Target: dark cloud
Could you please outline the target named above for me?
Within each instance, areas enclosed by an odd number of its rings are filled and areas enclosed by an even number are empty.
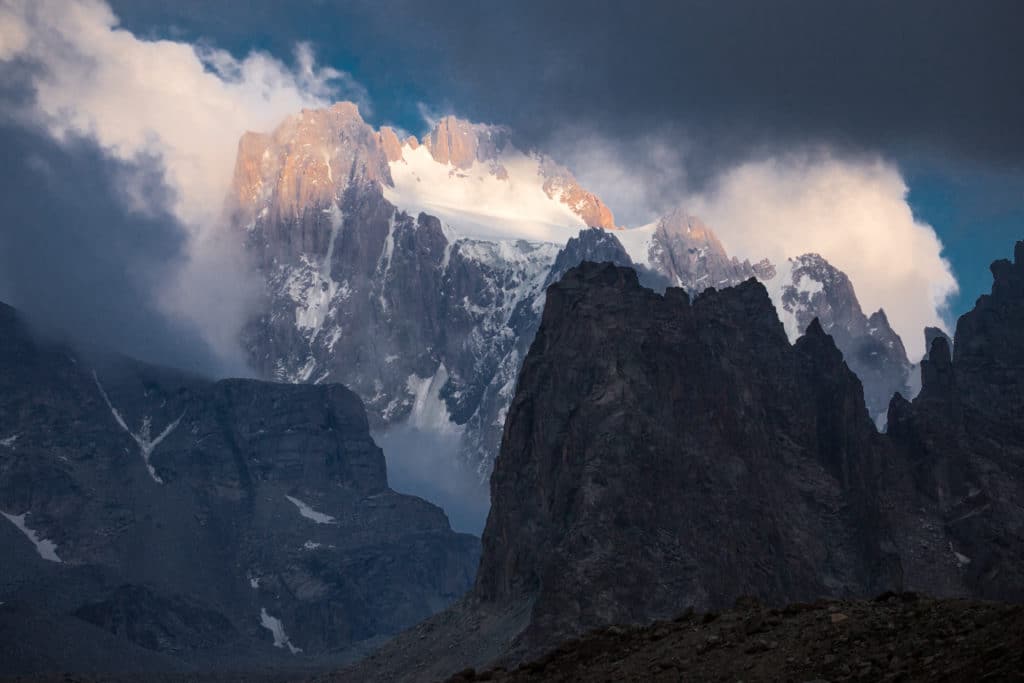
[[[525,141],[542,147],[569,125],[624,144],[653,133],[686,148],[691,176],[698,177],[725,163],[798,145],[824,143],[851,152],[870,151],[1014,167],[1024,166],[1024,39],[1024,4],[1013,0],[989,0],[977,3],[948,0],[725,0],[666,2],[606,0],[523,1],[507,3],[460,0],[377,0],[361,2],[313,2],[301,6],[259,1],[211,13],[200,2],[157,12],[135,2],[118,4],[140,26],[157,21],[209,32],[230,42],[249,32],[271,49],[305,38],[336,59],[345,61],[369,87],[382,114],[400,119],[407,107],[386,98],[421,96],[434,106],[448,105],[473,119],[509,123]]]
[[[47,135],[9,123],[0,125],[0,148],[3,156],[0,174],[0,300],[22,310],[42,334],[67,338],[86,347],[113,350],[145,360],[210,374],[218,372],[217,361],[191,325],[162,313],[157,297],[174,279],[185,257],[185,233],[167,209],[172,199],[162,181],[162,168],[158,159],[145,159],[129,164],[111,160],[92,142],[74,138],[58,144]]]

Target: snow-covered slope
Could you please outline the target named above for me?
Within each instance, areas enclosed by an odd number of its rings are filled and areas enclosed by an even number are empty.
[[[474,160],[470,168],[462,169],[437,162],[423,144],[414,149],[407,145],[402,148],[402,158],[389,163],[394,187],[384,187],[384,197],[397,207],[415,215],[422,211],[438,217],[445,224],[451,227],[458,236],[485,240],[522,239],[563,244],[585,226],[584,221],[556,197],[549,196],[544,190],[539,158],[510,149],[498,157],[500,166],[505,172],[495,172],[495,163]]]

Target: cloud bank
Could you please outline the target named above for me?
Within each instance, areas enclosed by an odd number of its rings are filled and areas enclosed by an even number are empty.
[[[687,147],[678,138],[662,139],[655,135],[644,136],[642,147],[623,154],[619,145],[603,139],[572,131],[561,138],[573,142],[560,148],[582,184],[602,197],[624,224],[634,226],[654,221],[668,210],[680,206],[705,221],[721,239],[729,254],[754,261],[767,257],[775,264],[808,252],[819,253],[851,278],[859,300],[867,315],[882,307],[914,361],[924,353],[923,327],[936,326],[951,330],[947,302],[959,289],[934,228],[916,218],[907,199],[908,188],[898,166],[879,157],[843,155],[823,146],[813,151],[766,155],[721,169],[695,186],[688,182],[685,166],[675,161],[674,153]]]
[[[151,291],[153,301],[134,301],[170,318],[187,318],[221,359],[221,372],[239,373],[244,367],[235,337],[256,290],[235,240],[220,227],[221,211],[232,174],[237,142],[243,131],[270,129],[286,116],[305,107],[318,107],[338,97],[347,97],[369,107],[366,93],[347,73],[316,65],[309,45],[297,44],[292,65],[256,51],[240,59],[215,48],[165,40],[144,40],[121,28],[109,6],[97,0],[4,0],[0,5],[0,57],[7,71],[20,73],[20,85],[27,86],[19,101],[5,103],[3,118],[44,134],[70,149],[80,149],[83,141],[92,141],[109,160],[128,169],[144,158],[168,192],[154,192],[153,178],[140,185],[137,174],[118,172],[119,181],[108,188],[122,199],[128,212],[121,217],[141,232],[150,229],[138,216],[174,218],[184,238],[183,257],[161,288]],[[58,274],[49,287],[86,309],[97,304],[95,292],[79,290]],[[47,227],[40,221],[24,215],[19,223],[5,225],[5,230],[34,231]],[[94,226],[93,239],[102,244],[117,227]],[[101,321],[115,329],[129,322],[110,318]],[[149,348],[130,348],[140,356],[153,358]],[[24,253],[24,257],[46,259],[47,253]],[[112,314],[121,307],[109,307],[96,313]]]
[[[642,224],[679,202],[708,221],[735,255],[776,260],[815,250],[851,275],[866,310],[884,307],[913,356],[919,351],[922,326],[943,323],[944,301],[957,288],[932,228],[915,220],[906,201],[906,186],[894,164],[850,156],[844,150],[896,136],[894,127],[874,136],[866,108],[823,111],[821,82],[796,68],[778,74],[794,96],[785,107],[792,119],[769,114],[755,126],[736,113],[784,103],[778,92],[742,87],[758,69],[790,64],[797,56],[770,48],[751,60],[760,33],[722,60],[708,59],[725,47],[669,39],[651,23],[697,34],[708,26],[731,27],[746,36],[750,15],[706,8],[661,10],[623,16],[612,7],[574,14],[570,3],[524,34],[537,55],[548,55],[536,88],[517,88],[516,79],[537,76],[536,59],[508,64],[515,51],[486,51],[481,59],[457,59],[480,46],[478,38],[503,44],[507,32],[478,32],[450,44],[451,51],[409,66],[441,64],[440,75],[458,74],[452,93],[481,111],[502,110],[495,123],[509,123],[574,170],[583,184],[601,195],[625,224]],[[289,63],[257,51],[240,58],[217,48],[167,40],[144,40],[123,29],[109,6],[97,0],[5,0],[0,6],[0,60],[25,66],[31,94],[28,105],[4,114],[42,129],[56,141],[91,140],[109,157],[128,166],[147,158],[169,191],[159,199],[124,171],[112,186],[135,215],[162,211],[178,221],[185,236],[183,257],[170,286],[153,293],[158,311],[191,321],[217,353],[237,369],[241,358],[234,339],[258,286],[238,258],[239,248],[218,225],[239,135],[247,129],[266,130],[294,111],[346,97],[369,109],[368,93],[345,72],[316,65],[310,46],[299,42]],[[540,10],[528,3],[514,10],[475,9],[482,27],[499,20],[518,25]],[[833,153],[780,151],[779,146],[797,138],[781,121],[815,138],[826,137]],[[849,78],[836,81],[864,91],[905,82],[890,73],[881,84],[860,78],[856,60],[846,60]],[[582,108],[580,87],[597,94],[598,80],[613,91],[643,88],[632,97],[611,97]],[[638,47],[615,56],[591,54],[594,42],[583,34],[615,36],[617,45]],[[784,7],[763,24],[781,35],[794,26],[794,14]],[[933,52],[930,37],[914,34],[909,49],[922,60]],[[656,64],[671,64],[678,89],[656,79]],[[526,91],[539,94],[516,107],[503,107],[504,99]],[[951,74],[964,82],[977,77],[969,60]],[[569,20],[590,30],[553,39]],[[885,126],[898,126],[907,107],[890,110]],[[847,131],[830,136],[813,122],[829,122]],[[492,66],[500,64],[504,87],[494,88]],[[719,125],[735,133],[733,144],[714,132]],[[428,35],[436,27],[426,18],[418,24]],[[700,46],[704,59],[681,59]],[[654,21],[666,11],[679,22]],[[585,74],[567,67],[587,61]],[[419,16],[417,8],[401,5],[411,18]],[[799,53],[822,46],[799,44]],[[361,5],[355,15],[375,14]],[[487,93],[474,88],[487,80]]]
[[[897,168],[880,160],[844,160],[825,153],[746,162],[722,174],[705,192],[688,197],[685,206],[712,226],[731,254],[754,259],[766,256],[776,263],[807,252],[817,252],[850,276],[861,304],[867,314],[883,307],[896,332],[900,335],[913,361],[924,353],[923,327],[932,325],[948,329],[946,302],[958,289],[949,264],[942,256],[942,245],[932,227],[916,220],[907,201],[907,187]]]

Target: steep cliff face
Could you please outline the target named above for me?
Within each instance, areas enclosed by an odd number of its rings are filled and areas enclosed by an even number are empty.
[[[288,118],[271,133],[246,133],[240,141],[232,192],[242,221],[252,221],[263,208],[273,212],[273,222],[285,225],[302,221],[304,212],[314,212],[332,204],[333,198],[351,185],[366,185],[376,182],[391,183],[387,158],[380,136],[364,123],[355,104],[340,102],[327,109],[307,110]]]
[[[450,165],[458,169],[469,170],[475,162],[494,163],[496,169],[500,155],[509,144],[510,134],[508,130],[499,126],[472,123],[454,116],[447,116],[440,119],[422,141],[423,146],[428,150],[435,161],[443,165]]]
[[[598,196],[582,187],[572,173],[566,168],[545,157],[541,159],[539,173],[543,180],[543,190],[550,197],[559,201],[571,209],[587,226],[613,230],[617,228],[612,211]]]
[[[914,486],[940,519],[947,534],[948,555],[962,571],[971,592],[982,597],[1024,601],[1024,513],[1019,502],[1024,500],[1024,242],[1017,242],[1014,261],[1000,260],[991,265],[994,278],[991,294],[980,296],[974,309],[958,320],[952,354],[946,336],[934,336],[927,358],[921,362],[922,391],[911,405],[900,397],[894,398],[889,414],[891,438],[909,455]]]
[[[296,658],[338,658],[359,643],[396,632],[445,607],[470,586],[478,555],[476,539],[452,532],[440,508],[388,489],[383,455],[372,439],[359,397],[340,385],[283,385],[244,380],[213,382],[121,358],[81,355],[63,347],[37,344],[12,309],[0,305],[0,514],[0,535],[7,553],[0,576],[0,601],[57,623],[51,641],[26,643],[24,653],[49,647],[62,670],[83,666],[77,656],[104,633],[116,637],[117,647],[138,647],[166,655],[179,663],[238,668],[262,661],[301,667]],[[83,641],[61,654],[61,631],[83,631]],[[5,674],[30,664],[8,657]],[[102,666],[119,668],[116,647]],[[167,665],[154,655],[143,667]],[[2,612],[0,620],[28,617]]]
[[[681,613],[687,608],[719,609],[748,594],[773,605],[829,597],[864,597],[891,590],[1014,601],[1022,601],[1024,468],[1024,243],[1018,244],[1015,262],[994,263],[994,290],[958,322],[953,356],[945,336],[934,335],[929,357],[922,362],[923,389],[912,404],[897,394],[889,405],[889,433],[876,432],[864,402],[861,384],[820,322],[812,320],[803,336],[791,345],[764,287],[756,281],[690,298],[682,289],[669,288],[663,296],[642,287],[633,269],[587,262],[569,271],[547,290],[542,321],[521,369],[491,484],[492,506],[484,535],[481,563],[473,593],[450,609],[401,636],[374,658],[340,676],[342,680],[426,680],[495,661],[506,665],[555,647],[566,638],[609,623],[643,623]]]
[[[641,287],[632,269],[584,263],[549,289],[543,321],[525,361],[492,482],[492,506],[475,593],[484,602],[532,601],[534,610],[526,641],[541,642],[607,621],[640,621],[674,613],[686,606],[719,607],[748,592],[778,603],[826,594],[864,594],[898,583],[898,561],[885,547],[886,531],[875,513],[876,433],[866,416],[859,383],[828,336],[816,324],[791,347],[764,288],[753,280],[721,293],[710,289],[691,303],[683,291],[670,288],[664,297]]]
[[[492,504],[474,596],[486,605],[529,604],[531,619],[517,642],[526,649],[609,621],[641,622],[692,606],[716,609],[747,593],[776,604],[820,596],[870,595],[887,587],[1019,602],[1024,568],[1024,523],[1018,502],[1024,495],[1024,243],[1020,243],[1014,261],[995,262],[993,290],[958,322],[952,358],[945,337],[935,334],[929,358],[922,362],[923,389],[912,405],[897,394],[889,410],[890,434],[879,435],[871,426],[860,383],[821,324],[812,319],[804,336],[791,346],[762,285],[752,281],[724,291],[708,290],[693,300],[672,288],[663,297],[641,287],[631,269],[585,263],[548,289],[544,317],[522,371],[492,482]]]
[[[392,193],[391,167],[405,174],[424,153],[432,167],[462,170],[477,163],[496,164],[508,144],[502,130],[446,117],[418,148],[386,128],[376,132],[362,121],[354,107],[338,105],[328,110],[302,113],[268,135],[248,134],[241,142],[233,195],[239,226],[246,230],[248,247],[268,285],[263,313],[246,327],[243,340],[258,374],[280,381],[310,383],[341,381],[363,398],[375,429],[412,420],[419,427],[460,433],[463,464],[487,481],[519,367],[539,320],[543,287],[587,255],[610,259],[607,244],[601,252],[573,246],[563,251],[555,242],[470,238],[426,213],[411,217],[384,197],[401,201],[406,195]],[[531,161],[538,199],[570,226],[580,219],[558,200],[552,179],[575,182],[565,169],[520,154],[515,163]],[[600,231],[586,231],[585,244],[601,242]],[[445,171],[445,180],[433,180],[436,186],[462,182]],[[522,181],[520,167],[504,184]],[[630,263],[619,246],[617,262]]]

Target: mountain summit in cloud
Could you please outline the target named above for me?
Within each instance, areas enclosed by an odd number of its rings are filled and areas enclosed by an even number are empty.
[[[692,293],[738,285],[751,277],[776,284],[776,266],[764,258],[754,263],[731,256],[709,226],[680,208],[650,225],[619,230],[608,208],[551,158],[515,149],[502,128],[445,116],[420,140],[367,124],[352,103],[337,103],[328,108],[298,112],[269,133],[246,133],[241,139],[229,204],[233,230],[241,236],[266,288],[260,311],[249,320],[243,335],[247,356],[259,376],[286,382],[343,382],[365,401],[373,427],[382,431],[404,425],[440,436],[456,450],[446,457],[454,479],[464,469],[483,483],[490,474],[518,372],[537,328],[547,286],[580,261],[597,258],[636,268],[651,288],[681,287]],[[842,346],[868,386],[873,414],[882,414],[893,391],[904,389],[909,366],[900,339],[896,339],[894,366],[882,365],[851,342]],[[868,333],[861,318],[835,318],[837,339],[860,339]],[[850,286],[829,291],[831,306],[861,310]],[[784,283],[769,285],[779,311],[792,310]],[[795,340],[810,321],[794,314],[786,332]],[[587,216],[607,225],[586,227]],[[824,260],[821,267],[846,278]]]

